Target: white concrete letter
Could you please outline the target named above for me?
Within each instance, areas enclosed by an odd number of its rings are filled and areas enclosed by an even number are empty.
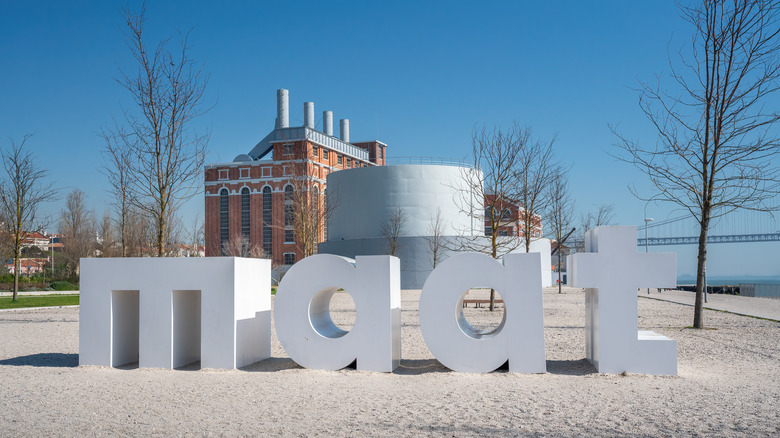
[[[586,287],[586,358],[602,373],[615,373],[628,372],[661,375],[677,375],[676,341],[649,331],[638,331],[637,289],[644,287],[676,287],[676,262],[674,253],[637,253],[636,227],[628,226],[597,227],[585,235],[586,253],[568,256],[569,277],[574,287]]]
[[[270,260],[221,257],[203,258],[106,258],[81,260],[81,276],[79,340],[79,365],[116,366],[137,361],[140,367],[174,368],[199,360],[202,368],[233,369],[270,357],[271,310],[270,299]]]
[[[542,288],[540,275],[541,259],[538,253],[505,255],[502,263],[484,254],[466,253],[452,256],[436,267],[425,283],[420,299],[419,314],[422,333],[428,348],[442,364],[455,371],[478,373],[490,372],[498,368],[508,360],[510,372],[541,373],[546,372],[543,325]],[[490,287],[499,292],[504,299],[504,319],[496,330],[488,334],[479,333],[470,326],[463,316],[462,296],[471,287]]]
[[[321,254],[310,256],[293,265],[282,279],[276,294],[274,315],[277,335],[285,351],[298,364],[307,368],[329,370],[336,370],[346,367],[356,360],[357,369],[370,371],[391,372],[399,365],[401,352],[400,289],[400,264],[398,258],[390,256],[357,256],[355,266],[346,259],[338,256]],[[332,296],[340,287],[351,295],[355,304],[356,316],[354,327],[348,332],[338,328],[331,319],[329,305]]]

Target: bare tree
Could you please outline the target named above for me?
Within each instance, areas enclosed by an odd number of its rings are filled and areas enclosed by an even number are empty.
[[[515,124],[509,131],[502,131],[499,127],[490,131],[484,126],[474,129],[472,135],[472,168],[463,168],[461,180],[458,187],[458,196],[455,201],[461,211],[472,217],[472,222],[476,224],[476,229],[462,231],[457,250],[474,251],[488,254],[497,259],[521,246],[523,241],[520,237],[503,231],[517,225],[515,219],[504,213],[507,208],[517,208],[520,195],[520,185],[517,177],[523,150],[522,133]],[[495,308],[495,290],[490,290],[490,311]]]
[[[780,140],[774,125],[780,118],[777,95],[780,77],[780,28],[778,24],[779,2],[768,0],[704,0],[695,7],[682,7],[683,16],[695,29],[689,53],[679,52],[682,69],[675,66],[670,57],[671,76],[678,89],[672,92],[663,92],[657,87],[642,84],[640,106],[657,131],[660,139],[652,146],[645,146],[618,134],[622,159],[633,164],[648,175],[654,188],[655,195],[640,198],[670,202],[688,211],[699,223],[696,296],[693,327],[703,328],[703,301],[708,232],[711,220],[739,209],[763,211],[775,210],[770,201],[777,196],[780,173],[774,161],[780,150]]]
[[[128,223],[132,202],[132,185],[129,160],[130,156],[129,151],[126,146],[129,141],[120,135],[119,130],[112,133],[103,131],[103,137],[107,147],[103,152],[103,164],[101,171],[108,179],[111,187],[110,192],[112,200],[111,204],[117,217],[116,221],[119,233],[120,253],[121,258],[128,256]]]
[[[557,242],[557,259],[558,285],[559,293],[562,293],[562,276],[561,272],[562,266],[562,247],[569,234],[573,231],[572,227],[572,223],[574,215],[574,202],[571,198],[566,173],[560,172],[554,179],[547,194],[549,202],[547,217],[553,239]]]
[[[239,234],[234,235],[224,244],[222,254],[225,256],[253,258],[270,258],[270,256],[264,252],[261,245],[251,243],[249,239]]]
[[[114,223],[109,211],[104,211],[104,213],[100,223],[98,232],[100,237],[100,243],[99,248],[102,257],[116,257],[120,252],[122,250],[116,239]]]
[[[194,219],[189,231],[189,240],[190,238],[189,247],[190,245],[189,257],[200,257],[200,247],[204,245],[205,240],[204,231],[204,225],[199,216],[196,215],[195,219]]]
[[[596,227],[610,224],[614,216],[614,206],[610,204],[602,204],[597,207],[597,211],[595,213],[590,211],[581,215],[581,228],[583,233]]]
[[[41,203],[52,201],[56,196],[52,183],[46,182],[47,171],[39,168],[35,157],[30,153],[23,150],[30,135],[26,135],[20,143],[12,142],[11,148],[2,150],[1,156],[5,175],[0,186],[0,215],[4,220],[4,230],[10,237],[10,242],[14,263],[14,287],[12,300],[17,302],[18,296],[21,250],[27,234],[42,229],[44,224],[38,214],[38,209]]]
[[[436,216],[431,218],[431,221],[428,228],[428,235],[425,236],[426,244],[431,254],[433,268],[435,269],[445,250],[446,244],[444,234],[444,223],[441,214],[441,209],[437,209]]]
[[[128,210],[125,219],[125,257],[131,257],[150,256],[155,254],[154,244],[155,236],[154,228],[149,219],[138,211],[136,208],[131,206]]]
[[[473,129],[472,138],[472,167],[462,169],[462,177],[457,186],[458,195],[455,201],[459,209],[470,217],[475,225],[469,230],[458,230],[463,234],[458,250],[472,251],[486,253],[497,259],[521,246],[523,241],[516,236],[499,237],[502,229],[516,225],[515,219],[504,214],[505,208],[516,206],[520,194],[518,181],[516,177],[522,147],[515,129],[505,132],[498,127],[489,132],[485,126]]]
[[[391,256],[395,256],[396,252],[399,247],[399,243],[400,239],[403,235],[403,229],[407,219],[406,214],[400,206],[398,206],[389,213],[385,222],[380,225],[381,233],[387,241],[388,251]]]
[[[122,194],[134,193],[128,200],[154,222],[156,256],[165,256],[168,252],[170,221],[181,204],[199,191],[208,135],[195,133],[191,127],[193,120],[207,111],[202,102],[207,79],[190,55],[187,34],[181,36],[181,46],[174,52],[168,51],[165,40],[150,50],[143,37],[144,13],[143,7],[139,13],[123,10],[123,16],[126,21],[128,46],[138,65],[137,71],[131,74],[122,72],[118,82],[130,92],[137,111],[124,110],[123,124],[117,123],[103,134],[107,144],[106,152],[109,178],[114,188],[124,187],[125,181],[119,181],[126,173],[129,190],[121,189]],[[126,219],[125,199],[121,199],[120,224]],[[117,153],[125,155],[117,160]]]
[[[66,198],[66,207],[60,213],[59,229],[63,246],[61,251],[64,261],[67,274],[70,279],[79,276],[80,258],[91,256],[97,248],[95,219],[93,214],[87,210],[84,192],[75,188]]]
[[[514,126],[515,135],[521,146],[516,176],[519,182],[519,188],[517,200],[523,208],[519,223],[520,232],[524,238],[526,253],[530,252],[531,242],[542,237],[540,216],[547,210],[550,200],[546,195],[554,182],[557,174],[562,173],[553,155],[553,147],[556,141],[555,137],[548,143],[533,139],[531,129],[522,127]]]
[[[319,243],[325,239],[325,227],[333,212],[338,204],[338,197],[333,193],[329,193],[327,201],[324,186],[311,177],[311,169],[307,172],[304,166],[309,166],[308,162],[290,166],[292,174],[290,181],[292,192],[286,195],[286,214],[291,214],[292,225],[295,241],[303,258],[317,253]],[[286,218],[285,225],[291,222]]]
[[[584,235],[590,230],[597,227],[611,224],[614,216],[614,206],[610,204],[602,204],[597,206],[596,212],[590,211],[581,214],[579,231],[577,232],[576,249],[579,252],[584,252]]]

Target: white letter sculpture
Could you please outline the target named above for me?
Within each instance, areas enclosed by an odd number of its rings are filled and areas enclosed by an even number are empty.
[[[337,370],[345,367],[356,361],[357,369],[382,372],[391,372],[400,364],[401,350],[400,264],[398,258],[390,256],[357,256],[355,266],[343,257],[323,254],[310,256],[293,265],[283,277],[276,294],[274,315],[277,335],[285,351],[298,364],[307,368],[326,370]],[[329,305],[331,299],[340,287],[350,294],[355,304],[356,316],[353,328],[348,332],[338,328],[331,319]]]
[[[616,373],[627,372],[657,375],[677,375],[676,341],[650,331],[638,331],[637,290],[643,287],[676,287],[676,262],[674,253],[637,253],[636,226],[609,226],[590,230],[585,236],[585,254],[573,254],[566,259],[573,287],[586,287],[586,357],[600,373]]]
[[[420,300],[419,315],[422,334],[429,349],[442,364],[455,371],[477,373],[491,372],[509,360],[509,371],[528,373],[545,373],[546,369],[543,324],[542,288],[540,279],[541,259],[539,253],[521,254],[510,254],[503,257],[503,264],[484,254],[466,253],[452,256],[436,267],[425,283]],[[464,293],[472,287],[489,287],[498,291],[504,299],[504,319],[495,331],[486,334],[474,330],[464,318],[462,302]]]
[[[271,262],[267,260],[220,257],[204,258],[98,258],[81,260],[81,276],[79,342],[79,365],[117,366],[138,361],[140,367],[175,368],[200,360],[202,368],[233,369],[270,357],[271,310],[270,295]]]

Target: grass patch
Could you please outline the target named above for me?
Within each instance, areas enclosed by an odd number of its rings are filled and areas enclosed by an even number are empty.
[[[13,302],[11,296],[4,297],[0,297],[0,309],[28,308],[33,307],[45,307],[58,306],[79,305],[79,294],[63,294],[61,295],[20,295],[17,301]]]

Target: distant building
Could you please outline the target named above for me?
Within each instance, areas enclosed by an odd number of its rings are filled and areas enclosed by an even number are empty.
[[[274,265],[290,265],[300,259],[302,254],[300,246],[295,240],[292,199],[298,181],[306,181],[310,189],[323,199],[326,191],[326,178],[329,173],[345,169],[385,165],[387,144],[375,141],[350,142],[349,119],[340,119],[340,137],[333,136],[333,115],[331,111],[323,111],[321,130],[315,128],[314,106],[312,102],[304,102],[304,126],[289,127],[289,97],[287,89],[279,89],[277,93],[277,115],[275,128],[246,154],[237,155],[233,162],[207,165],[205,169],[205,230],[206,256],[217,256],[227,254],[232,242],[239,241],[254,249],[259,248],[272,258]],[[318,242],[325,238],[325,224],[320,224]]]
[[[492,215],[490,209],[494,208],[497,210],[494,214],[500,215],[498,231],[498,236],[515,236],[524,237],[523,226],[523,222],[525,219],[525,210],[522,205],[516,202],[494,202],[495,195],[486,195],[485,224],[485,236],[492,235],[491,222],[488,218]],[[531,239],[543,237],[541,218],[538,214],[534,214],[531,223]]]

